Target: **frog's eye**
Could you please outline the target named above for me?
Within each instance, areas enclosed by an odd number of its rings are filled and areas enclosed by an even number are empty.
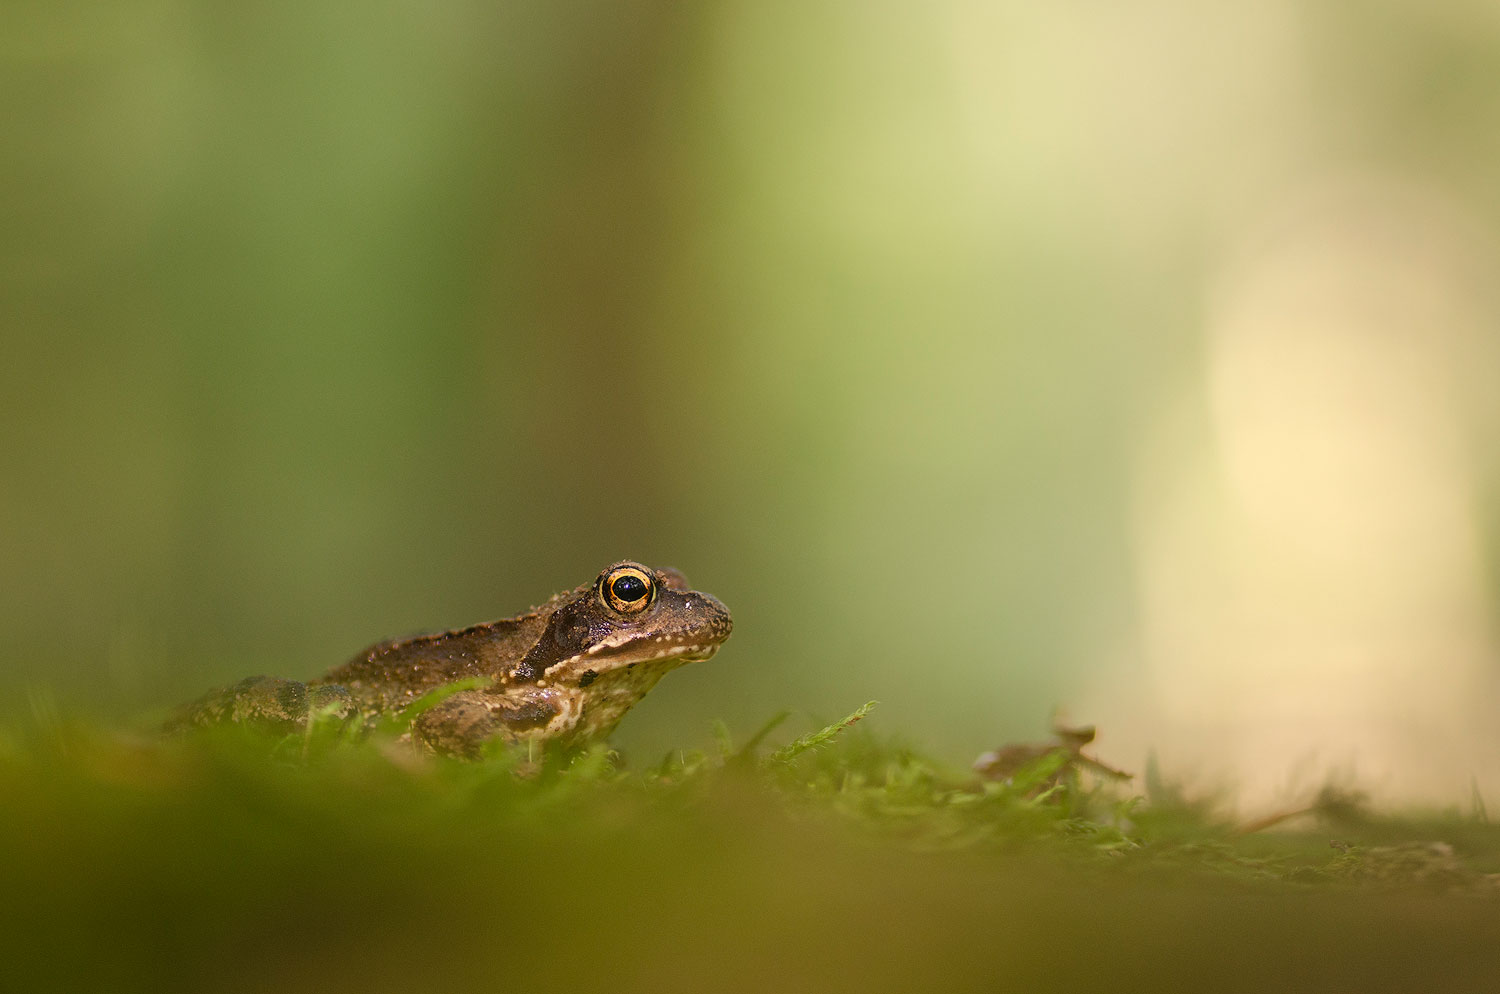
[[[603,579],[601,586],[601,595],[605,605],[617,612],[624,614],[638,613],[648,607],[655,598],[656,588],[652,578],[638,567],[623,566],[610,571]]]

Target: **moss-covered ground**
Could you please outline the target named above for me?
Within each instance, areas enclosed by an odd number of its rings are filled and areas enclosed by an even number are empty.
[[[327,723],[282,739],[232,727],[167,739],[59,719],[44,707],[36,720],[4,730],[0,745],[0,990],[135,991],[951,991],[1500,991],[1500,830],[1475,809],[1424,817],[1371,816],[1345,797],[1267,831],[1246,831],[1160,785],[1095,785],[1047,754],[1001,782],[942,767],[880,732],[877,715],[795,736],[795,722],[738,738],[722,727],[700,749],[677,752],[656,763],[625,762],[602,746],[572,757],[500,751],[481,764],[424,758],[389,736],[357,737]]]

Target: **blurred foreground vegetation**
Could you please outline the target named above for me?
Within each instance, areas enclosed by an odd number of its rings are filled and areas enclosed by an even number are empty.
[[[41,700],[32,720],[0,738],[0,839],[6,919],[0,931],[0,988],[16,990],[653,990],[1485,990],[1500,956],[1500,832],[1479,810],[1421,819],[1370,816],[1353,803],[1332,803],[1273,832],[1245,832],[1152,778],[1146,796],[1083,782],[1054,751],[999,782],[940,767],[853,716],[796,739],[777,723],[739,737],[720,725],[710,745],[645,764],[602,747],[571,757],[499,753],[475,765],[428,759],[392,739],[354,739],[334,726],[279,740],[232,727],[169,740],[61,719]]]

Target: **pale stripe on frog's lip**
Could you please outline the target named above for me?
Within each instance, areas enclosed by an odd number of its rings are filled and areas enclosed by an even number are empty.
[[[590,655],[595,655],[622,647],[635,645],[644,647],[673,641],[669,635],[660,635],[650,639],[641,639],[627,633],[621,633],[612,638],[606,638],[596,643],[577,656],[571,658],[575,659]],[[677,650],[682,648],[695,649],[705,648],[706,646],[680,644],[662,655],[675,654]]]
[[[707,660],[717,652],[719,645],[715,644],[681,644],[655,651],[649,651],[635,659],[628,659],[628,663],[642,663],[669,660],[679,660],[683,662],[698,662]],[[560,661],[546,668],[541,675],[545,678],[558,670],[619,646],[601,642],[591,647],[585,652]],[[665,641],[665,636],[643,643],[636,643],[640,649],[655,650],[656,644]],[[621,658],[626,659],[629,654],[622,654]]]

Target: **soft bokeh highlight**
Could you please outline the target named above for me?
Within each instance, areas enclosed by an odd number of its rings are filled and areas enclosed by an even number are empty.
[[[1129,767],[1154,746],[1166,767],[1240,783],[1251,797],[1293,793],[1344,767],[1390,795],[1467,801],[1470,780],[1500,791],[1495,735],[1495,233],[1500,223],[1500,15],[1484,3],[1207,6],[1172,0],[1115,5],[765,3],[427,6],[317,2],[272,9],[128,0],[114,5],[24,4],[5,15],[2,282],[6,361],[0,365],[0,680],[14,713],[38,684],[80,707],[136,716],[245,672],[312,675],[378,637],[508,614],[627,556],[680,569],[735,610],[736,636],[716,661],[675,674],[624,724],[618,739],[635,756],[701,740],[712,717],[746,729],[785,706],[828,717],[878,697],[879,721],[956,760],[1041,731],[1054,706],[1101,725],[1100,753]]]

